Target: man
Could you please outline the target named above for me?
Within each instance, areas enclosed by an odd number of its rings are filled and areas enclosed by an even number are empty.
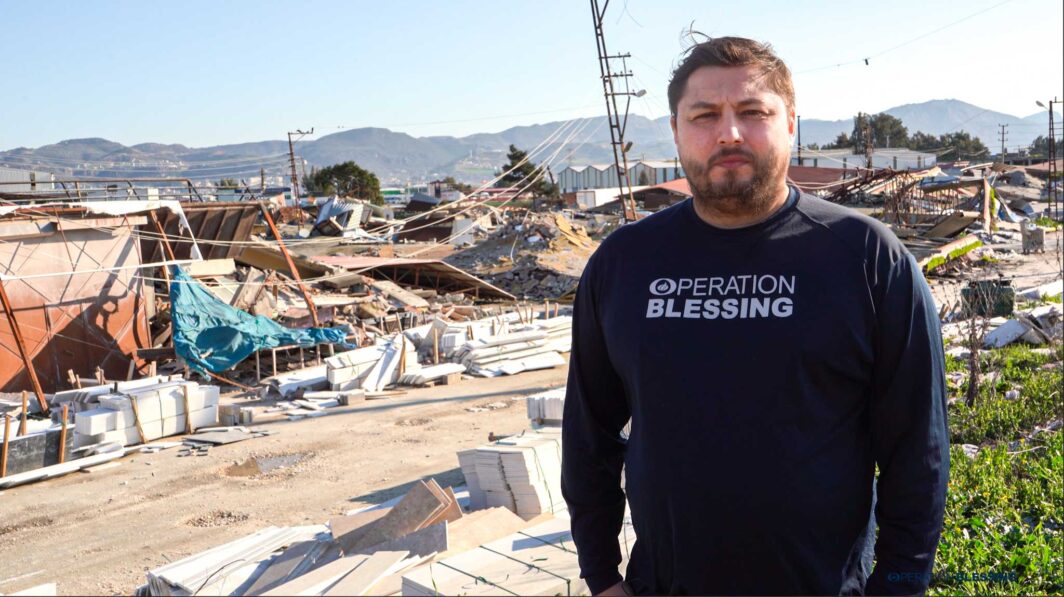
[[[949,465],[943,350],[936,311],[918,265],[883,224],[799,191],[785,183],[795,126],[794,93],[789,71],[769,46],[741,38],[716,38],[693,47],[675,71],[668,89],[674,139],[694,197],[610,234],[589,262],[580,284],[575,307],[574,340],[563,423],[562,489],[568,504],[583,577],[594,594],[912,594],[926,590],[941,529]],[[627,496],[637,540],[631,550],[625,583],[621,584],[619,536]],[[630,437],[622,439],[621,430],[631,418]]]

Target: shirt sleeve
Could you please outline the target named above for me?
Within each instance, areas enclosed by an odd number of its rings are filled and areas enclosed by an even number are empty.
[[[577,548],[581,574],[593,595],[622,580],[618,568],[622,558],[618,541],[625,509],[625,496],[621,488],[621,477],[625,448],[620,432],[631,414],[621,380],[610,361],[600,319],[596,270],[600,255],[594,255],[586,268],[579,285],[574,306],[573,338],[562,426],[562,492],[570,513],[572,535]]]
[[[876,564],[864,591],[870,595],[902,595],[923,594],[927,589],[942,528],[949,473],[949,454],[944,355],[939,321],[931,294],[919,268],[907,252],[896,250],[877,281],[881,285],[876,316],[877,331],[871,418],[872,449],[879,469],[875,514],[879,532],[875,547]]]

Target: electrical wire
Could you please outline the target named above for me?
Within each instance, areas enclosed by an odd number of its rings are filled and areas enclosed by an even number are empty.
[[[556,151],[548,157],[546,161],[542,162],[527,175],[517,182],[511,188],[518,186],[538,171],[535,179],[513,194],[511,199],[499,205],[500,206],[511,201],[541,179],[547,168],[552,165],[555,158],[568,143],[592,121],[588,118],[581,126],[576,129],[561,143]],[[480,202],[476,202],[467,207],[450,214],[445,217],[414,228],[403,228],[401,232],[411,232],[433,226],[467,212],[472,209],[479,206]]]
[[[516,114],[489,116],[474,118],[429,122],[377,125],[380,127],[391,129],[413,126],[425,126],[494,120],[505,118],[512,118],[524,116],[537,115],[555,113],[598,107],[601,104],[590,104],[579,106],[541,111],[528,112]],[[315,128],[323,130],[346,130],[356,128],[345,125],[315,126]]]
[[[526,180],[534,173],[537,175],[532,180],[516,194],[518,194],[523,191],[542,178],[543,174],[557,156],[571,140],[577,134],[585,128],[590,123],[591,119],[583,119],[581,125],[575,130],[570,132],[569,136],[561,143],[548,160],[541,164],[528,175],[524,177],[517,184]],[[162,265],[169,265],[170,261],[165,263],[147,264],[143,264],[138,266],[118,268],[109,268],[105,271],[110,271],[113,269],[137,269],[133,277],[139,277],[145,280],[161,281],[158,279],[140,275],[139,270],[145,268],[153,268]],[[163,235],[150,234],[143,232],[137,232],[130,230],[128,235],[132,238],[156,240],[160,240]],[[54,217],[54,214],[50,214],[39,210],[25,208],[18,210],[22,213],[35,214],[46,217]],[[351,272],[341,272],[332,276],[328,276],[306,280],[309,282],[328,279],[330,277],[338,277],[347,275]],[[197,241],[189,236],[187,241],[182,237],[169,237],[172,241],[179,242],[189,242],[196,243]],[[456,235],[452,235],[444,241],[439,241],[423,249],[419,253],[430,249],[452,239]],[[115,228],[125,228],[123,227],[90,227],[88,227],[102,232],[109,232]],[[97,270],[76,270],[67,274],[71,275],[93,273]],[[10,279],[27,279],[31,277],[42,277],[58,274],[37,274],[39,275],[23,276]],[[463,213],[477,206],[479,204],[474,204],[460,211]],[[244,241],[240,244],[247,244],[258,245],[261,243]],[[330,238],[319,239],[324,242],[335,242]],[[443,220],[455,217],[460,213],[454,213]],[[297,285],[294,281],[293,283],[282,283],[287,286],[293,286]],[[521,165],[525,160],[522,161],[509,171],[512,171]],[[183,263],[189,262],[186,260],[177,261]],[[559,127],[558,133],[565,127]],[[56,261],[63,261],[56,256]],[[239,241],[228,241],[231,243],[235,243]],[[439,222],[432,222],[433,226]],[[0,241],[6,243],[11,241]],[[156,238],[149,238],[154,235]],[[549,141],[550,137],[544,141]],[[541,142],[541,146],[545,144]],[[509,200],[503,203],[508,203]]]
[[[535,179],[530,182],[518,192],[514,193],[512,197],[506,200],[496,207],[500,208],[505,205],[513,201],[525,190],[540,180],[551,163],[545,165],[541,164],[541,169]],[[412,253],[408,256],[414,256],[428,251],[437,246],[448,242],[463,233],[453,233],[453,234],[426,247]],[[581,148],[602,126],[604,121],[600,121],[596,128],[589,133],[566,157],[569,157]],[[557,152],[553,155],[557,157]]]
[[[855,64],[863,63],[868,66],[870,59],[877,58],[911,44],[982,14],[1014,1],[1015,0],[1005,0],[980,11],[973,13],[923,34],[871,55],[853,60],[795,72],[794,74],[803,74]]]
[[[542,179],[543,175],[559,154],[571,141],[580,132],[589,125],[592,119],[581,119],[581,123],[577,128],[570,132],[563,142],[562,141],[549,158],[515,184],[520,184],[531,177],[533,179],[513,196],[511,199],[504,202],[499,207],[508,203],[519,194],[537,182]],[[551,142],[553,138],[559,135],[567,128],[568,128],[578,121],[574,120],[568,122],[561,126],[551,135],[542,142],[536,149],[537,152]],[[137,269],[133,276],[146,280],[151,280],[155,281],[159,279],[142,276],[138,270],[145,268],[153,268],[162,265],[167,265],[171,262],[167,262],[160,264],[144,264],[132,267],[124,267],[118,269]],[[163,235],[156,235],[143,232],[136,232],[130,229],[129,236],[132,238],[143,239],[155,236],[154,240],[160,240]],[[20,213],[35,214],[46,217],[54,217],[54,214],[49,214],[40,210],[30,209],[19,209]],[[525,159],[521,161],[512,168],[498,177],[500,179],[508,173],[515,170],[526,161],[532,157],[533,152],[529,152]],[[418,254],[442,244],[457,236],[453,234],[443,241],[439,241],[422,249]],[[478,206],[477,202],[466,208],[443,219],[445,220],[455,217]],[[182,237],[167,237],[176,242],[198,242],[190,237],[187,241]],[[89,228],[104,232],[110,232],[114,227],[90,227]],[[69,275],[73,275],[85,273],[94,273],[96,270],[86,270],[76,271],[68,272]],[[588,140],[586,139],[569,154],[571,155]],[[351,272],[344,272],[336,273],[336,277],[347,275]],[[319,278],[307,280],[309,282],[326,279],[329,277],[321,277]],[[39,275],[33,275],[30,277],[41,277],[54,274],[41,274]],[[14,279],[29,279],[25,275]],[[321,239],[322,241],[333,242],[333,239]],[[282,283],[287,286],[294,286],[294,283]],[[261,243],[255,243],[244,241],[243,242],[257,245]],[[601,123],[596,129],[596,131],[601,127]],[[438,224],[438,222],[433,222],[432,225]],[[180,262],[188,262],[185,260],[180,260]],[[239,241],[228,241],[234,243]],[[62,260],[56,258],[57,262]],[[111,271],[112,267],[106,270]]]
[[[577,122],[591,119],[575,119],[566,121],[532,150],[528,152],[524,158],[507,170],[473,190],[469,195],[475,195],[487,189],[530,160],[541,151],[565,130]],[[401,225],[425,215],[451,207],[452,206],[442,203],[436,207],[407,218],[393,221],[374,229],[366,230],[371,234],[387,229],[396,225]]]

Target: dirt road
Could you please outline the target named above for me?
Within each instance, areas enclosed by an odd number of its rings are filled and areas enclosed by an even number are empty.
[[[432,475],[444,486],[464,483],[454,452],[487,442],[488,433],[511,434],[528,427],[524,401],[513,398],[565,385],[566,367],[507,377],[465,380],[455,385],[410,390],[404,396],[329,409],[330,415],[293,422],[273,422],[254,426],[278,432],[274,435],[213,448],[206,457],[178,457],[176,448],[154,454],[132,454],[119,460],[120,466],[90,473],[75,473],[50,481],[9,489],[0,494],[0,594],[47,582],[57,582],[61,594],[128,594],[145,581],[146,570],[246,535],[264,527],[324,523],[329,517],[368,503],[378,503],[404,492],[412,481]],[[286,457],[276,461],[299,462],[262,474],[245,464],[249,458]],[[507,408],[470,413],[465,408],[503,402]]]

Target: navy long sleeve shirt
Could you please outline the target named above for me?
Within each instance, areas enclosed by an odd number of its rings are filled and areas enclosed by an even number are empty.
[[[621,580],[618,538],[627,495],[636,537],[625,579],[639,594],[912,594],[926,591],[942,524],[949,465],[943,350],[935,306],[917,264],[891,232],[877,221],[792,189],[792,201],[764,222],[740,229],[719,229],[701,221],[689,200],[611,233],[588,263],[577,293],[570,372],[563,421],[562,488],[569,507],[583,577],[595,593]],[[626,441],[619,434],[630,417],[632,430]],[[877,563],[870,570],[872,543]]]

